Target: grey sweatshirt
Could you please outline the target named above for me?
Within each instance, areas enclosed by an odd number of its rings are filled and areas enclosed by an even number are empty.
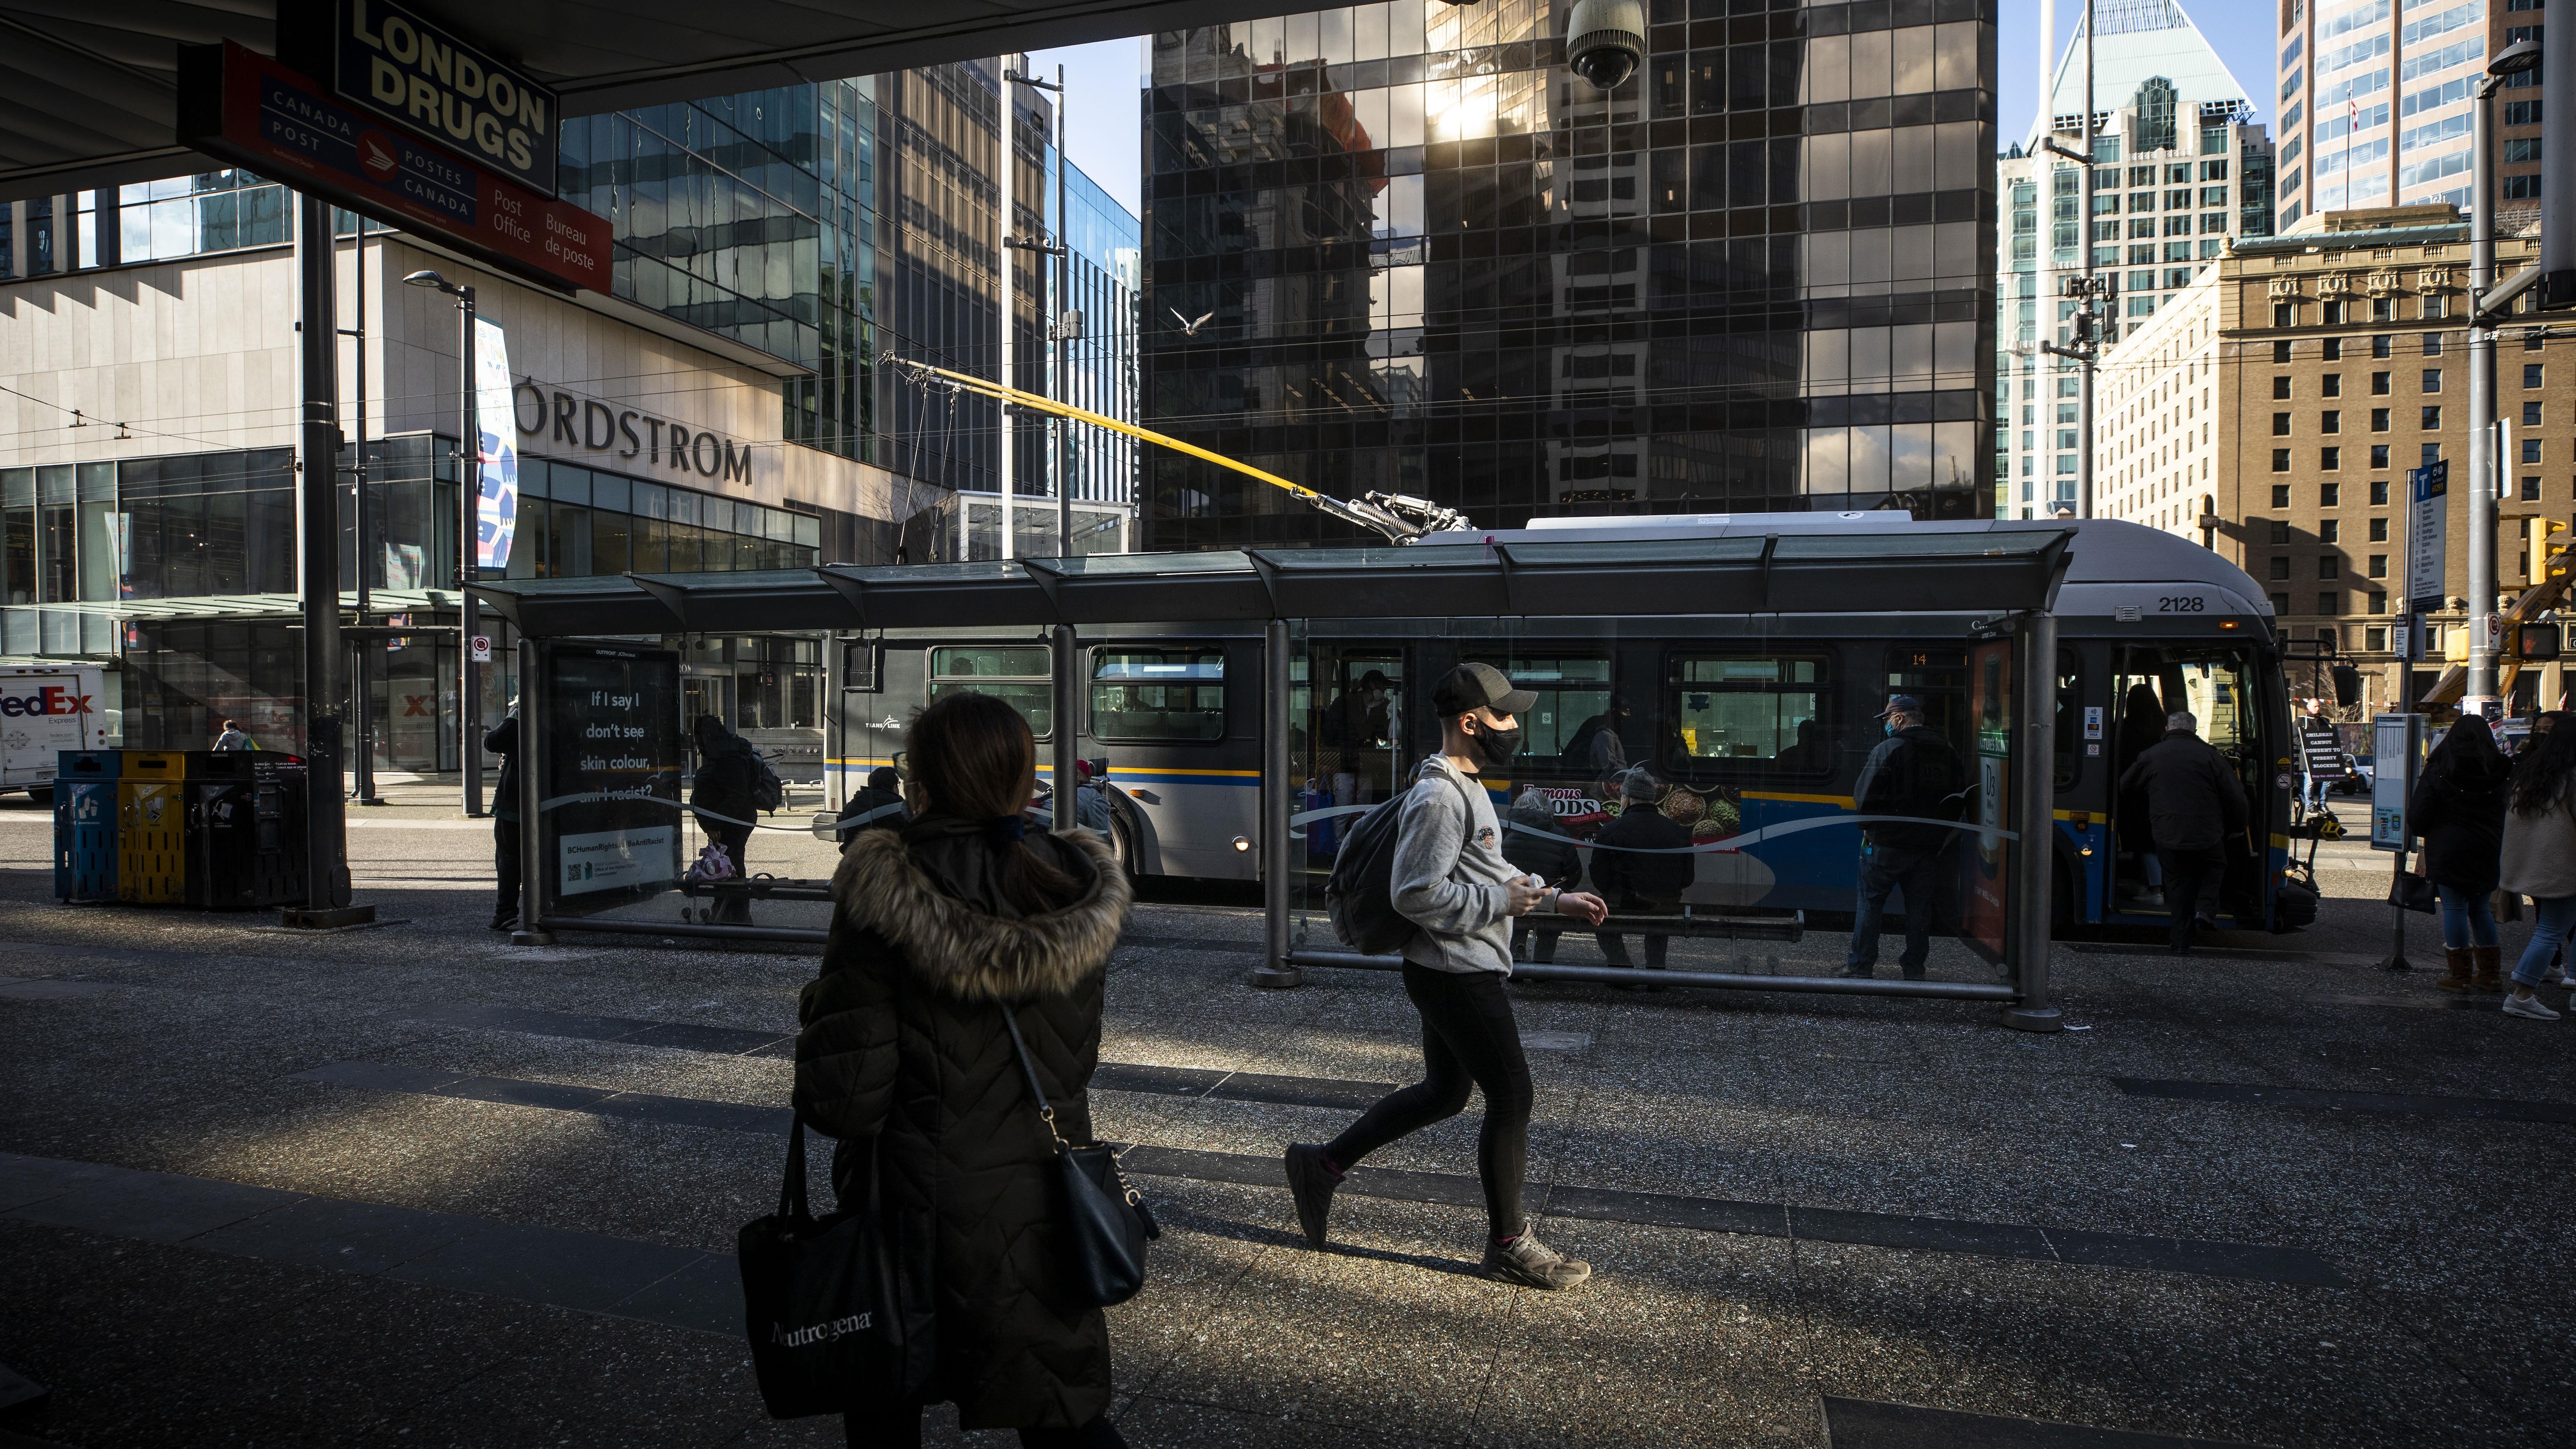
[[[1392,873],[1392,902],[1397,911],[1423,929],[1403,949],[1405,959],[1432,969],[1457,973],[1488,971],[1508,976],[1511,970],[1506,881],[1526,874],[1503,857],[1501,831],[1481,780],[1458,771],[1444,757],[1432,756],[1419,767],[1417,779],[1400,812],[1398,839]]]

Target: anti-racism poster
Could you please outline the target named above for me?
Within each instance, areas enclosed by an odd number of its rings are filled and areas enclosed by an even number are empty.
[[[675,651],[556,643],[541,646],[543,750],[538,762],[544,915],[583,916],[649,899],[675,885],[680,873],[682,742],[679,727],[679,659]]]
[[[483,568],[507,569],[515,534],[517,464],[511,379],[504,331],[498,324],[477,316],[475,370],[479,484],[477,562]]]

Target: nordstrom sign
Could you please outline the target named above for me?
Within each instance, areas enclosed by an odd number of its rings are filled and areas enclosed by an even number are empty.
[[[513,400],[517,430],[529,447],[550,452],[565,446],[635,464],[751,486],[752,448],[733,439],[635,409],[540,386],[531,377],[514,385]]]

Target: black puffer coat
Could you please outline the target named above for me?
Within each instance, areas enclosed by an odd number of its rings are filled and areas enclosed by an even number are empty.
[[[2471,896],[2482,896],[2499,888],[2511,760],[2491,752],[2484,761],[2473,758],[2437,762],[2419,782],[2410,806],[2411,827],[2424,838],[2425,875],[2437,884]]]
[[[861,831],[851,841],[834,880],[836,908],[819,978],[803,990],[794,1101],[809,1123],[843,1142],[834,1171],[843,1201],[863,1197],[867,1138],[878,1139],[885,1221],[903,1274],[931,1304],[937,1327],[927,1402],[955,1401],[963,1428],[1081,1427],[1109,1408],[1112,1368],[1103,1314],[1079,1300],[1066,1272],[1052,1207],[1051,1141],[1020,1075],[1003,1013],[1013,1009],[1068,1142],[1091,1138],[1086,1088],[1097,1062],[1105,966],[1127,917],[1131,890],[1107,846],[1086,832],[1030,837],[1030,844],[1086,885],[1081,898],[1061,911],[1023,918],[1000,894],[993,876],[998,853],[978,824],[929,815],[901,831]]]

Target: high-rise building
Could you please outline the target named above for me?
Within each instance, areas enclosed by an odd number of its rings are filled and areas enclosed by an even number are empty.
[[[1925,517],[1981,514],[1991,494],[1994,13],[1990,0],[1885,0],[1805,6],[1651,0],[1645,64],[1607,95],[1562,65],[1563,6],[1544,0],[1492,0],[1469,6],[1390,1],[1154,36],[1147,149],[1146,424],[1338,496],[1382,489],[1422,494],[1496,524],[1570,513],[1906,507]],[[1145,522],[1154,548],[1348,538],[1352,533],[1261,483],[1160,450],[1149,457]]]
[[[2245,90],[2175,0],[2106,0],[2095,7],[2093,266],[2117,288],[2101,336],[2113,348],[2214,266],[2232,239],[2272,231],[2273,152]],[[2007,220],[1997,259],[1996,516],[2039,517],[2078,505],[2080,376],[2073,361],[2043,353],[2041,340],[2069,344],[2074,304],[2063,296],[2063,280],[2083,269],[2080,167],[2041,149],[2041,120],[2034,119],[2030,136],[1998,159],[1998,189]],[[2044,122],[2062,147],[2080,149],[2085,103],[2084,26],[2080,21],[2055,71]]]
[[[2470,204],[2471,91],[2491,58],[2516,40],[2537,39],[2547,11],[2536,0],[2280,0],[2277,47],[2282,227],[2319,211],[2428,203]],[[2498,207],[2506,212],[2535,210],[2542,184],[2540,125],[2544,76],[2537,68],[2507,78],[2496,96]]]
[[[737,341],[787,362],[780,390],[786,435],[814,447],[876,464],[893,473],[889,519],[825,518],[826,554],[861,562],[893,558],[904,524],[928,510],[965,523],[957,548],[999,556],[1004,411],[991,400],[924,389],[878,366],[884,353],[988,378],[1036,391],[1050,386],[1050,319],[1076,304],[1054,305],[1055,269],[1046,252],[1003,246],[1004,234],[1030,244],[1066,231],[1057,216],[1053,107],[1043,92],[1003,80],[1018,58],[997,58],[577,119],[564,125],[564,194],[611,220],[615,238],[615,294]],[[1137,222],[1077,169],[1065,177],[1083,230],[1073,270],[1103,316],[1133,304]],[[1131,507],[1133,446],[1077,437],[1070,454],[1079,498]],[[1051,499],[1050,430],[1043,418],[1010,418],[1013,497]],[[1134,366],[1108,366],[1105,339],[1076,354],[1103,381],[1089,390],[1095,410],[1132,418]],[[1017,552],[1055,553],[1053,509],[1033,508],[1013,522]],[[1000,171],[1004,92],[1014,119],[1011,174]],[[1004,258],[1012,268],[1010,346],[1003,346]],[[1124,532],[1091,528],[1093,544]],[[1133,340],[1123,313],[1115,335]]]

